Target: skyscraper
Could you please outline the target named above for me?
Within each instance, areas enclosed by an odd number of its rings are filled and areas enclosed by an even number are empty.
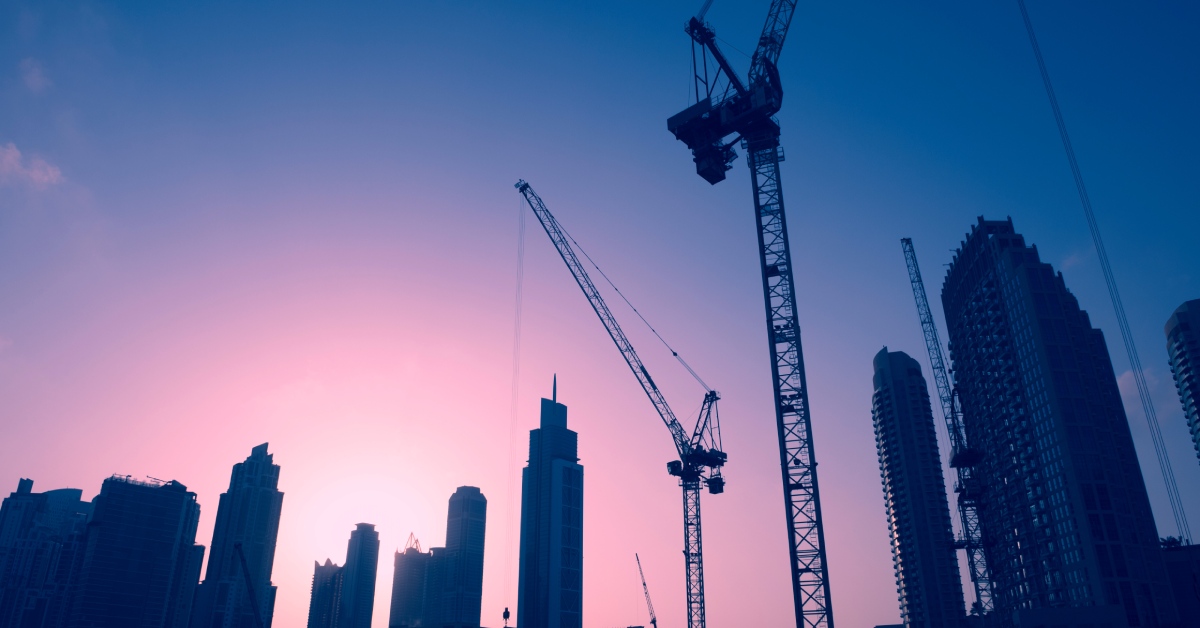
[[[874,390],[872,411],[901,616],[907,628],[961,628],[966,614],[949,510],[927,385],[917,361],[902,352],[889,352],[885,347],[874,357]]]
[[[338,622],[341,605],[341,597],[344,571],[342,567],[333,563],[328,558],[323,565],[318,562],[314,562],[314,574],[310,596],[310,607],[307,628],[338,628]]]
[[[204,547],[194,543],[200,508],[195,495],[177,480],[164,483],[135,481],[126,476],[113,476],[104,481],[100,493],[93,502],[94,514],[88,523],[84,555],[69,622],[70,628],[188,628],[194,593],[202,565]]]
[[[582,552],[583,468],[577,461],[577,434],[567,428],[567,407],[556,402],[556,380],[552,399],[541,399],[540,427],[531,431],[529,461],[522,474],[522,497],[517,625],[521,628],[580,628],[582,613]]]
[[[0,628],[34,626],[41,628],[60,628],[65,624],[69,598],[68,593],[73,586],[81,564],[87,519],[91,511],[91,503],[82,501],[80,489],[61,489],[38,493],[32,492],[33,480],[20,479],[17,490],[0,504]]]
[[[351,534],[348,546],[346,562],[343,570],[341,594],[341,604],[336,628],[370,628],[373,609],[379,550],[379,536],[373,524],[359,523]]]
[[[1103,334],[1093,327],[1062,279],[1014,229],[1011,221],[986,221],[980,218],[956,253],[943,285],[942,298],[967,441],[983,453],[974,471],[981,481],[980,525],[993,584],[996,610],[1003,620],[1032,625],[1051,617],[1068,619],[1075,625],[1123,620],[1132,626],[1161,626],[1177,621],[1147,494]]]
[[[414,535],[410,534],[404,550],[395,552],[393,585],[388,628],[417,628],[425,626],[426,593],[427,577],[432,554],[422,551],[421,545]]]
[[[1197,455],[1200,458],[1200,298],[1182,303],[1167,321],[1165,328],[1169,361],[1171,369]]]
[[[236,545],[241,545],[263,623],[269,628],[272,622],[276,588],[270,583],[283,495],[277,488],[280,469],[269,452],[266,443],[253,448],[247,460],[234,465],[228,491],[221,494],[205,580],[198,587],[191,628],[256,628],[253,610],[249,604],[246,583]]]
[[[479,628],[481,613],[485,534],[487,501],[478,488],[469,486],[460,486],[449,499],[445,554],[440,595],[440,626],[447,628]]]

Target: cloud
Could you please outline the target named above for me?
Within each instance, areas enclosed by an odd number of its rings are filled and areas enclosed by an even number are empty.
[[[1085,255],[1079,252],[1075,252],[1065,258],[1060,265],[1060,270],[1066,270],[1077,266],[1085,261]]]
[[[19,64],[20,73],[24,83],[29,90],[34,93],[40,93],[52,85],[52,81],[46,76],[44,69],[41,63],[35,59],[31,58],[25,58]]]
[[[18,148],[10,141],[5,145],[0,147],[0,187],[23,184],[41,190],[65,181],[60,169],[38,157],[24,158]]]

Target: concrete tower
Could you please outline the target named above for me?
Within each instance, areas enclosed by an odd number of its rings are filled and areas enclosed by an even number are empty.
[[[999,619],[1024,625],[1102,625],[1161,626],[1178,622],[1144,482],[1103,334],[1093,327],[1062,279],[1014,229],[1011,221],[984,221],[981,217],[955,255],[943,285],[942,297],[956,384],[961,402],[967,441],[983,453],[974,471],[981,481],[980,525]]]
[[[348,546],[346,562],[343,571],[339,617],[336,624],[337,628],[371,628],[379,550],[379,536],[373,524],[359,523],[351,534]]]
[[[1179,306],[1168,320],[1165,329],[1170,366],[1183,408],[1185,416],[1197,455],[1200,458],[1200,299],[1186,302]]]
[[[567,428],[567,407],[556,401],[556,379],[552,399],[541,399],[540,427],[531,431],[529,461],[522,474],[522,497],[517,625],[521,628],[580,628],[582,624],[582,546],[583,468],[577,461],[577,434]]]
[[[200,509],[194,494],[176,480],[163,484],[136,481],[124,476],[113,476],[103,482],[100,494],[93,501],[94,511],[88,525],[83,561],[68,626],[72,628],[114,627],[131,628],[187,628],[205,547],[194,544]]]
[[[874,391],[872,412],[902,621],[909,628],[960,628],[966,616],[947,497],[927,385],[917,361],[902,352],[890,352],[885,348],[874,357]]]
[[[270,582],[283,497],[277,488],[280,471],[265,443],[253,448],[247,460],[234,465],[228,491],[221,494],[205,580],[198,587],[191,628],[255,628],[253,609],[249,603],[245,579],[235,545],[240,543],[255,592],[259,599],[255,601],[265,626],[271,628],[276,590]]]
[[[449,502],[445,552],[442,577],[440,625],[444,628],[479,628],[481,615],[484,553],[487,501],[478,488],[469,486],[460,486],[450,498]]]

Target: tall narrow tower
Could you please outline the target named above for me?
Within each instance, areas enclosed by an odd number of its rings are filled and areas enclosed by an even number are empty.
[[[460,486],[449,500],[444,569],[440,599],[441,603],[440,624],[443,628],[478,628],[481,622],[481,611],[487,500],[477,487]]]
[[[236,543],[242,545],[250,578],[255,592],[259,599],[254,601],[267,628],[272,624],[276,587],[270,582],[283,497],[283,493],[278,490],[280,467],[274,463],[266,442],[253,448],[249,457],[234,465],[228,491],[221,494],[205,580],[197,590],[191,628],[237,628],[254,625],[254,613],[251,607],[241,563],[235,549]]]
[[[1169,319],[1165,327],[1169,362],[1192,439],[1198,457],[1200,457],[1200,299],[1184,302],[1177,308]]]
[[[1132,626],[1171,625],[1176,619],[1153,516],[1112,365],[1102,332],[1094,328],[1063,280],[1014,229],[1011,220],[989,221],[980,218],[955,254],[943,286],[942,297],[957,388],[961,402],[967,441],[982,452],[976,471],[983,494],[979,516],[987,562],[991,572],[996,613],[1021,625],[1058,624],[1063,617],[1079,624],[1109,622],[1122,617]]]
[[[902,352],[890,352],[885,348],[874,357],[874,391],[872,411],[901,615],[904,625],[913,628],[959,628],[966,615],[947,498],[927,385],[916,360]]]
[[[522,473],[522,497],[517,625],[523,628],[580,628],[582,624],[582,552],[583,468],[577,461],[577,434],[567,428],[567,407],[556,400],[556,378],[552,398],[541,400],[540,427],[530,431],[530,450],[528,464]]]
[[[371,628],[379,551],[379,536],[373,524],[359,523],[351,534],[348,546],[346,562],[343,568],[340,606],[336,628]]]

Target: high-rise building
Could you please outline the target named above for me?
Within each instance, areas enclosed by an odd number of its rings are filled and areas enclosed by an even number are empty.
[[[359,523],[351,533],[344,567],[341,594],[341,605],[337,622],[337,628],[370,628],[372,619],[379,550],[379,536],[373,524]]]
[[[388,628],[421,628],[425,626],[427,577],[432,554],[422,551],[421,545],[414,535],[410,534],[404,550],[395,552],[393,585]]]
[[[268,452],[268,445],[264,443],[252,449],[250,456],[244,461],[234,465],[228,492],[221,494],[205,580],[197,590],[191,628],[255,628],[255,620],[237,547],[241,545],[247,571],[257,598],[256,603],[264,625],[269,628],[272,623],[276,587],[270,582],[283,496],[277,487],[280,469]]]
[[[980,526],[992,582],[995,608],[1001,619],[1023,626],[1041,623],[1076,626],[1089,621],[1126,622],[1131,626],[1168,626],[1177,620],[1149,501],[1103,333],[1093,327],[1062,279],[1014,229],[1011,220],[989,221],[980,218],[955,254],[943,286],[942,298],[957,389],[961,403],[967,441],[983,455],[973,472],[981,481]]]
[[[962,588],[934,422],[927,386],[918,362],[903,352],[889,352],[885,346],[874,358],[873,397],[872,412],[901,617],[907,628],[960,628],[966,616]]]
[[[87,519],[91,511],[91,503],[81,501],[82,492],[78,489],[60,489],[39,493],[32,492],[33,480],[20,479],[17,490],[0,504],[0,628],[16,627],[61,628],[66,622],[70,591],[75,584],[82,559]]]
[[[541,399],[540,427],[531,431],[529,460],[522,473],[522,496],[517,624],[521,628],[580,628],[582,615],[582,554],[583,468],[577,461],[577,434],[567,428],[567,407],[556,401],[556,380],[552,399]]]
[[[104,480],[100,493],[93,502],[94,512],[87,526],[84,555],[68,626],[72,628],[188,628],[194,594],[202,565],[204,547],[194,543],[200,509],[195,495],[179,482],[141,482],[125,476],[114,476]]]
[[[1167,321],[1165,328],[1169,361],[1171,369],[1197,455],[1200,458],[1200,298],[1182,303]]]
[[[449,500],[445,553],[444,574],[442,579],[440,625],[444,628],[480,628],[487,500],[476,486],[459,486]]]
[[[328,558],[323,565],[318,562],[314,562],[314,574],[310,597],[310,607],[307,628],[338,628],[339,613],[341,608],[341,597],[344,571],[342,567],[333,563]]]

